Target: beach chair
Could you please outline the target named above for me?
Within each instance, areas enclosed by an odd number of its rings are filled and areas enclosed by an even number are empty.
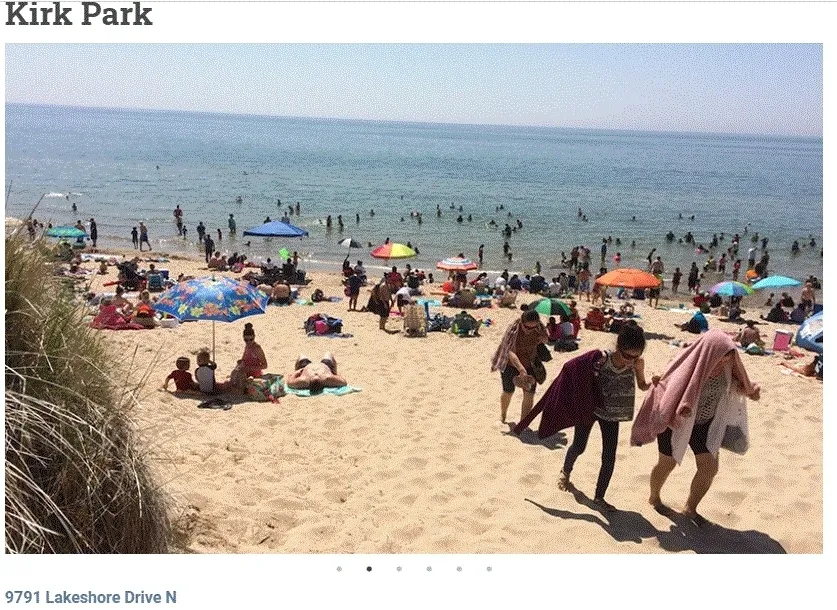
[[[427,322],[424,309],[419,304],[409,304],[404,308],[403,313],[404,330],[407,335],[412,336],[426,336],[427,330]]]
[[[149,292],[162,292],[164,289],[163,278],[161,274],[157,273],[148,273],[146,276],[147,285],[146,288]]]
[[[505,307],[514,308],[516,300],[518,295],[518,291],[514,290],[507,290],[502,296],[498,304],[499,307]]]

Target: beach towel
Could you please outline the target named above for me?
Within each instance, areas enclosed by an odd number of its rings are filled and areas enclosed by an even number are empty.
[[[605,352],[598,350],[592,350],[568,361],[564,364],[559,374],[529,414],[512,431],[518,435],[531,423],[538,414],[542,414],[537,436],[542,439],[550,436],[563,429],[578,425],[589,425],[595,421],[594,411],[602,400],[597,381],[598,371],[602,365]]]
[[[678,464],[682,461],[693,427],[702,386],[718,359],[730,352],[734,353],[732,365],[726,372],[729,381],[727,394],[720,402],[709,430],[706,446],[713,455],[717,455],[728,423],[734,413],[747,407],[739,403],[745,399],[739,394],[751,394],[754,387],[748,376],[735,344],[727,334],[717,329],[712,329],[703,334],[700,339],[687,348],[672,361],[658,383],[647,394],[633,424],[631,434],[631,445],[640,446],[655,440],[657,436],[668,428],[672,429],[672,456]]]
[[[90,324],[90,328],[113,330],[144,330],[146,327],[139,324],[130,322],[123,316],[116,311],[116,307],[112,305],[111,306],[101,307],[99,312]]]
[[[345,385],[346,386],[324,388],[321,394],[326,394],[336,396],[341,396],[352,393],[361,391],[362,388]],[[296,389],[288,387],[286,383],[283,388],[287,394],[292,394],[297,396],[306,397],[312,396],[308,389]]]

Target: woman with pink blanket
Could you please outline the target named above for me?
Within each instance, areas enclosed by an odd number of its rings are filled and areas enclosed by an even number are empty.
[[[727,428],[737,413],[746,411],[744,397],[758,401],[760,397],[760,387],[750,380],[731,337],[721,330],[709,330],[675,359],[646,398],[634,422],[631,437],[631,445],[643,445],[657,438],[659,460],[651,473],[649,502],[657,509],[664,507],[660,497],[662,487],[675,466],[682,462],[687,445],[691,447],[695,455],[697,471],[692,481],[689,495],[683,513],[700,527],[708,521],[696,512],[698,505],[708,491],[718,470],[718,452]]]

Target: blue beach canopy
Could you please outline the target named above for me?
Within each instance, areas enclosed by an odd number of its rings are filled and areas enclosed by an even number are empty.
[[[305,230],[288,223],[281,221],[272,221],[244,231],[243,236],[250,236],[275,237],[297,237],[308,236],[308,232]]]

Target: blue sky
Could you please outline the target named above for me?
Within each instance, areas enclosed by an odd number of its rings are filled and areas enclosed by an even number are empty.
[[[141,44],[10,44],[6,46],[6,101],[112,107],[169,109],[291,116],[621,129],[822,136],[823,123],[823,58],[821,45],[755,44],[576,44],[518,44],[346,45],[324,44],[273,45]]]

